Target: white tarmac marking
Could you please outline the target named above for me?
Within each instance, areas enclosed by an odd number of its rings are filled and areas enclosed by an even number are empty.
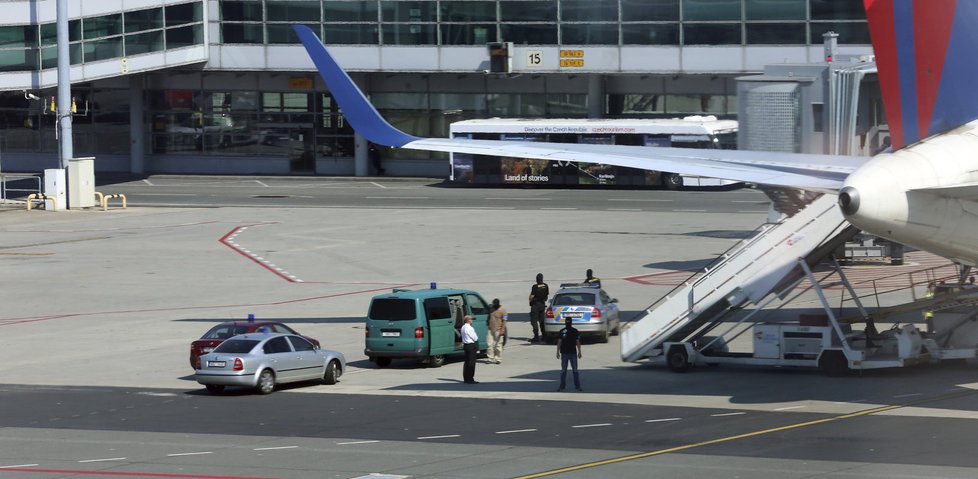
[[[170,393],[166,393],[146,392],[139,392],[136,394],[141,395],[151,396],[158,397],[176,397],[177,395],[178,394]]]
[[[198,196],[197,194],[185,193],[143,193],[141,192],[136,194],[139,196]]]
[[[765,210],[764,211],[758,210],[754,211],[748,210],[739,210],[736,212],[741,213],[765,213],[769,212]]]
[[[808,406],[802,405],[798,405],[796,406],[790,406],[778,408],[775,409],[775,411],[784,411],[788,410],[799,409],[807,407]]]
[[[910,394],[895,395],[894,398],[904,398],[908,397],[919,396],[923,394],[921,393],[908,393]]]
[[[607,211],[642,211],[641,209],[635,208],[608,208]]]
[[[115,461],[119,461],[126,460],[126,458],[124,457],[116,457],[114,458],[93,459],[85,460],[80,460],[76,462],[81,463],[91,463],[96,462]]]
[[[387,187],[375,182],[369,182],[373,185],[383,189],[387,189]]]
[[[677,421],[682,419],[683,418],[674,417],[676,418],[671,418],[655,419],[645,420],[646,423],[667,422],[672,421]]]
[[[596,424],[575,425],[571,427],[574,428],[582,428],[599,427],[610,426],[613,424],[609,423],[598,423]]]
[[[298,446],[281,446],[277,447],[272,447],[256,448],[252,450],[256,451],[277,450],[298,448]]]
[[[620,198],[622,199],[615,198],[611,198],[606,201],[626,201],[649,202],[674,202],[674,200],[668,199],[634,199]]]
[[[518,430],[498,431],[494,433],[497,434],[508,434],[517,433],[530,432],[534,432],[538,430],[536,429],[520,429],[522,430]]]
[[[488,197],[484,200],[504,200],[525,201],[552,201],[552,198],[528,197]]]
[[[460,437],[460,435],[441,435],[437,436],[430,436],[418,437],[415,439],[421,440],[430,439],[434,439],[451,438]]]
[[[365,199],[430,199],[430,197],[420,196],[369,196]]]
[[[34,467],[40,465],[35,463],[36,464],[24,464],[16,465],[0,466],[0,469],[13,468],[17,468]]]
[[[361,444],[376,443],[381,442],[378,440],[365,440],[361,441],[355,441],[345,442],[335,443],[338,445],[356,445]]]
[[[698,209],[677,209],[673,210],[670,211],[674,212],[705,212],[708,210]]]
[[[146,184],[150,186],[156,186],[147,179],[143,179],[142,181]]]
[[[268,188],[270,186],[259,180],[254,180],[256,183],[264,187]]]
[[[167,454],[168,457],[189,456],[194,455],[204,455],[211,454],[214,452],[208,451],[202,451],[200,452],[176,453],[171,454]]]
[[[544,207],[539,209],[543,210],[577,210],[577,208],[569,207]]]
[[[712,417],[722,417],[740,415],[744,415],[747,413],[745,412],[735,412],[731,413],[726,413],[714,414],[710,416]]]

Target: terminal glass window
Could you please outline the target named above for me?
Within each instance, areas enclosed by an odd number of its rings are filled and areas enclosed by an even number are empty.
[[[124,13],[125,32],[129,33],[147,30],[163,28],[163,12],[161,7],[151,9],[132,11]]]
[[[224,23],[222,26],[222,37],[224,43],[233,44],[260,44],[264,43],[264,29],[262,23],[245,24],[247,23]]]
[[[167,26],[171,26],[197,22],[202,22],[202,2],[189,3],[173,5],[169,5],[165,7],[165,21]]]
[[[530,1],[518,1],[504,0],[499,2],[500,8],[500,21],[523,22],[544,21],[551,22],[555,22],[557,18],[557,11],[556,0]]]
[[[865,20],[866,18],[863,2],[853,1],[825,0],[811,0],[811,18],[814,20]]]
[[[0,71],[25,71],[36,70],[38,65],[38,53],[36,49],[0,49]]]
[[[202,25],[198,24],[184,27],[166,29],[165,34],[166,48],[169,49],[185,47],[202,44],[203,42],[203,34]]]
[[[83,19],[83,35],[85,40],[96,38],[121,34],[122,32],[122,14],[108,15]]]
[[[683,14],[683,19],[687,21],[708,21],[741,20],[741,0],[682,0]]]
[[[679,24],[649,24],[627,23],[622,25],[622,44],[627,45],[679,45]]]
[[[221,19],[225,21],[260,21],[263,19],[262,10],[262,4],[257,1],[240,1],[222,0],[221,5]]]
[[[761,44],[802,45],[806,44],[806,25],[803,23],[764,23],[752,24],[748,23],[746,27],[747,40],[747,44]]]
[[[496,6],[495,2],[487,1],[442,1],[440,4],[440,21],[445,22],[494,22],[496,19]]]
[[[324,2],[324,20],[327,22],[376,22],[378,19],[378,3],[374,0],[369,1],[328,1]]]
[[[437,43],[437,30],[435,24],[382,24],[383,43],[389,45],[433,45]]]
[[[495,24],[441,24],[441,44],[446,45],[460,45],[464,44],[477,45],[496,41],[496,29]]]
[[[163,31],[152,31],[143,33],[128,35],[125,36],[125,56],[160,51],[164,50],[164,40]]]
[[[326,44],[378,44],[378,30],[376,24],[331,24],[327,23],[325,27],[323,39]]]
[[[533,24],[501,24],[501,30],[502,34],[500,40],[523,45],[550,45],[557,44],[557,29],[556,25]]]
[[[745,0],[745,12],[747,20],[805,20],[807,15],[807,0],[780,0],[776,1],[764,0]]]
[[[741,24],[690,24],[688,23],[683,25],[684,33],[684,45],[737,45],[741,44]]]
[[[88,41],[83,44],[84,58],[84,62],[90,62],[120,57],[123,55],[122,36],[118,36],[92,41]]]
[[[381,2],[382,8],[382,20],[385,22],[406,22],[410,23],[425,22],[432,22],[436,21],[435,1],[397,1],[385,0]]]
[[[41,25],[40,30],[41,41],[42,45],[53,45],[57,43],[57,28],[55,23],[51,23]],[[81,20],[69,20],[68,27],[69,41],[73,42],[81,40]]]
[[[2,26],[0,29],[0,48],[28,48],[37,46],[37,38],[38,34],[37,27],[33,26]]]
[[[270,44],[296,44],[301,43],[293,28],[291,23],[268,23],[266,27],[268,42]],[[321,24],[316,23],[314,24],[305,24],[319,36]]]
[[[581,45],[616,45],[619,43],[618,38],[619,29],[617,24],[607,23],[609,24],[563,24],[561,28],[562,44]]]
[[[618,21],[618,9],[617,0],[561,0],[560,11],[562,21]]]
[[[279,1],[267,0],[266,5],[267,21],[274,21],[301,22],[318,22],[321,18],[320,2],[318,0],[310,1]]]
[[[621,0],[621,17],[622,21],[678,21],[680,18],[680,10],[679,6],[680,0]]]

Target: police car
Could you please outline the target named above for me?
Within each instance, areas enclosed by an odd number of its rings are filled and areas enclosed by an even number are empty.
[[[560,289],[553,297],[545,313],[544,329],[544,338],[551,342],[556,341],[557,333],[564,327],[566,318],[571,318],[574,326],[582,336],[594,336],[602,342],[607,342],[611,334],[618,334],[620,325],[619,310],[616,299],[610,297],[601,287],[600,283],[566,283],[560,285]]]

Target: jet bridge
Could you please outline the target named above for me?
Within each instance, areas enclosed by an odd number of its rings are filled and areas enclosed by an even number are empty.
[[[703,272],[678,287],[625,326],[621,333],[621,354],[623,360],[633,362],[641,359],[663,355],[663,343],[692,342],[700,338],[726,318],[728,314],[738,310],[748,304],[761,305],[772,292],[782,290],[782,286],[803,279],[806,273],[799,263],[817,264],[857,231],[845,219],[837,204],[837,195],[824,194],[794,214],[776,223],[763,225],[756,235],[740,243],[723,255]]]

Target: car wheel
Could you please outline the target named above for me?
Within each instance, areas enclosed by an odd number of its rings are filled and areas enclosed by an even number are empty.
[[[329,385],[333,385],[337,383],[341,372],[338,365],[337,361],[334,360],[329,362],[329,363],[326,367],[323,380],[325,384]]]
[[[608,328],[606,327],[600,334],[599,338],[600,342],[604,343],[608,343],[609,341],[610,336],[610,332]]]
[[[256,389],[259,394],[267,395],[273,392],[275,387],[275,377],[273,372],[269,369],[266,369],[261,372]]]
[[[209,384],[204,386],[206,387],[206,388],[209,393],[214,394],[218,394],[224,391],[225,387],[226,386],[222,385]]]
[[[618,336],[620,333],[621,326],[620,324],[620,320],[617,320],[615,324],[615,326],[612,332],[613,335]]]
[[[674,372],[687,372],[691,366],[686,349],[683,346],[677,345],[671,347],[666,357],[667,366]]]
[[[662,182],[665,187],[670,190],[676,191],[677,190],[681,190],[683,186],[683,181],[682,177],[678,174],[670,173],[663,173],[662,178]]]
[[[379,357],[374,359],[375,362],[378,367],[383,368],[387,367],[391,364],[392,360],[391,358],[381,357]]]
[[[443,366],[446,361],[446,357],[443,355],[435,355],[429,357],[428,362],[428,366],[433,368],[437,368]]]

